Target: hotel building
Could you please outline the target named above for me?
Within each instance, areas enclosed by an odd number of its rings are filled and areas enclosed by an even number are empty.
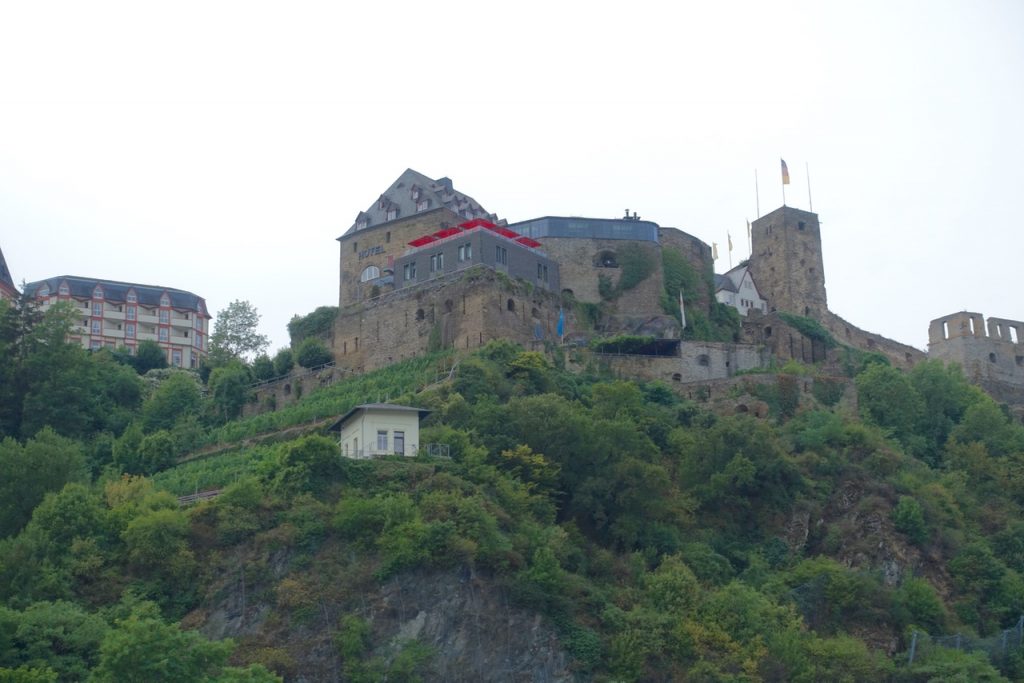
[[[169,365],[177,367],[196,368],[207,354],[210,316],[202,298],[190,292],[170,288],[69,276],[59,276],[26,284],[25,294],[39,300],[44,309],[60,301],[69,303],[77,313],[69,339],[88,349],[124,347],[133,355],[140,341],[154,341],[165,351]]]

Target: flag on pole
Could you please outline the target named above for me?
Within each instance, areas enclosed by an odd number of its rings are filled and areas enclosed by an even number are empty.
[[[718,254],[718,250],[717,243],[713,242],[712,246],[713,254],[713,260],[717,260],[719,258]]]
[[[784,185],[790,184],[790,178],[787,164],[784,160],[780,159],[781,163],[782,183]]]
[[[681,289],[679,292],[679,304],[681,323],[681,329],[685,330],[686,326],[686,322],[683,297]]]
[[[751,226],[749,219],[748,221],[747,219],[746,224],[748,239],[749,241],[752,237]]]
[[[731,235],[727,230],[728,249],[730,253],[733,249],[733,244],[731,239]]]
[[[556,330],[560,340],[564,337],[564,322],[565,322],[563,309],[560,306],[559,316]]]

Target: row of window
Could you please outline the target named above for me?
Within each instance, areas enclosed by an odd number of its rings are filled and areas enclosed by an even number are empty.
[[[395,430],[393,434],[392,450],[389,450],[388,443],[388,430],[377,430],[377,436],[375,453],[379,454],[392,453],[399,455],[405,455],[405,436],[404,431]],[[359,447],[359,438],[355,437],[352,443],[352,454],[358,457],[361,453]],[[345,444],[345,452],[346,456],[350,454],[349,448],[349,444]]]

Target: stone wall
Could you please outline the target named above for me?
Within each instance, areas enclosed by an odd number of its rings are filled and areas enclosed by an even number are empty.
[[[510,279],[484,267],[478,266],[419,286],[395,291],[340,311],[335,323],[332,352],[338,366],[357,372],[366,372],[409,358],[420,356],[435,348],[476,349],[495,339],[508,339],[528,346],[556,339],[560,296]],[[571,324],[571,311],[566,310],[567,324]]]
[[[671,384],[709,381],[733,376],[737,372],[769,367],[770,360],[763,346],[754,345],[707,342],[680,342],[680,357],[601,354],[594,354],[600,361],[607,364],[613,371],[621,376],[649,381],[658,380]]]
[[[834,313],[828,312],[820,321],[839,343],[866,351],[880,353],[888,358],[893,366],[907,370],[927,358],[927,354],[916,348],[861,329],[850,323]]]
[[[561,288],[571,290],[576,300],[589,303],[600,303],[604,300],[600,292],[600,277],[608,278],[613,286],[617,286],[624,272],[617,258],[624,248],[637,248],[653,265],[651,274],[637,285],[623,292],[609,303],[612,315],[622,313],[636,316],[657,315],[661,313],[659,302],[663,287],[661,249],[659,243],[634,240],[596,239],[586,238],[546,238],[538,238],[549,258],[560,264]],[[617,265],[609,267],[604,264],[608,258]]]
[[[998,400],[1015,404],[1024,404],[1024,322],[999,318],[989,318],[987,326],[983,314],[963,311],[932,320],[929,326],[929,357],[960,365],[969,380],[985,389]]]
[[[659,228],[659,239],[663,250],[668,249],[674,250],[684,257],[701,279],[713,273],[713,267],[712,247],[701,240],[676,228]],[[713,284],[712,290],[694,302],[687,302],[688,306],[694,306],[703,311],[708,310],[713,296]]]

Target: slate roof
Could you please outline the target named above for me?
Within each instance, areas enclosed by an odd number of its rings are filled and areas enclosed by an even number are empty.
[[[161,296],[165,293],[170,297],[171,308],[199,311],[206,314],[205,300],[190,292],[171,288],[73,276],[62,275],[26,284],[25,293],[29,296],[36,296],[43,285],[47,286],[51,294],[56,294],[61,283],[67,282],[72,298],[90,299],[96,286],[102,285],[105,300],[115,302],[125,302],[128,291],[134,289],[140,305],[159,306]]]
[[[739,265],[728,271],[723,275],[715,274],[715,292],[721,291],[738,292],[739,287],[748,271],[749,265]]]
[[[3,255],[2,249],[0,249],[0,287],[4,288],[8,288],[11,292],[16,294],[17,292],[14,282]]]
[[[382,403],[374,403],[370,404],[364,404],[356,406],[340,417],[328,427],[328,431],[339,431],[342,425],[358,412],[369,410],[381,410],[395,412],[418,412],[421,419],[431,412],[430,410],[402,405]]]
[[[497,216],[486,211],[475,199],[453,189],[451,180],[446,177],[436,180],[430,178],[412,169],[406,169],[382,195],[367,209],[358,213],[352,226],[346,231],[346,235],[362,229],[375,227],[395,220],[399,220],[426,211],[442,208],[447,208],[468,220],[482,218],[498,223]],[[387,217],[390,210],[397,211],[396,217],[389,221]],[[428,203],[422,210],[418,208],[421,202]]]

